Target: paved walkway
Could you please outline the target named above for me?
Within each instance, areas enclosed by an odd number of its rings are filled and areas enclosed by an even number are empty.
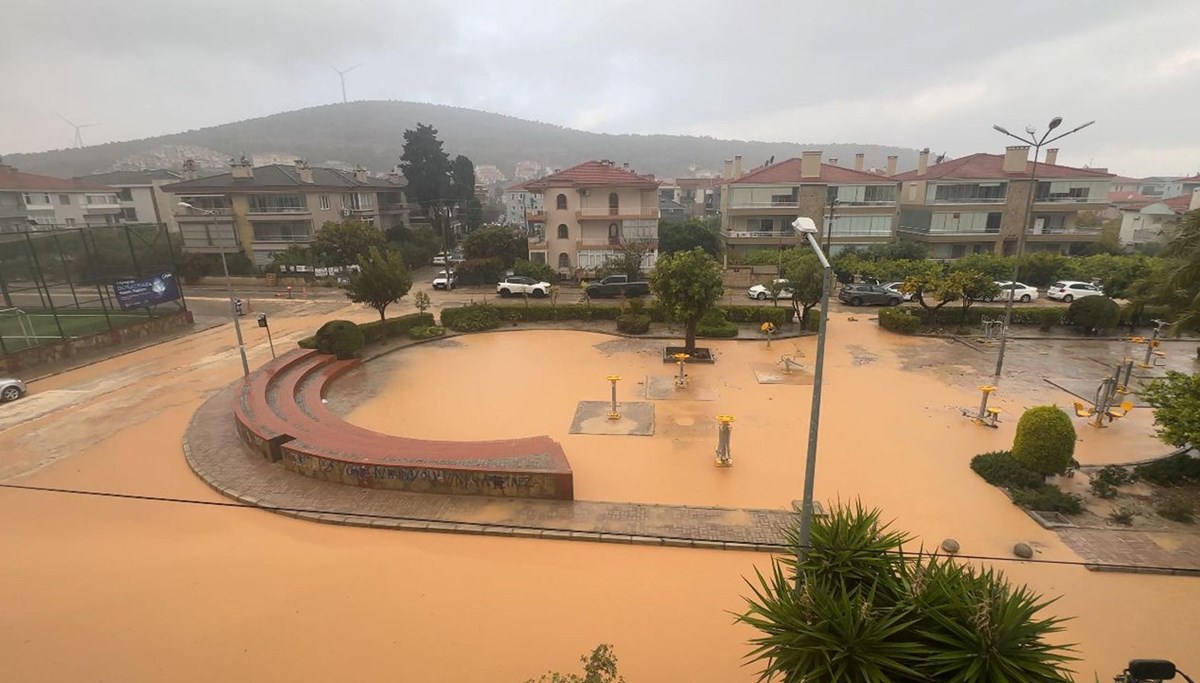
[[[1089,563],[1088,568],[1097,571],[1114,571],[1142,573],[1200,576],[1200,534],[1188,534],[1117,529],[1061,528],[1055,530],[1065,543]],[[1128,565],[1135,565],[1140,568],[1132,569]]]
[[[195,414],[182,442],[189,466],[214,489],[236,500],[290,516],[334,524],[412,530],[751,551],[780,552],[781,530],[792,520],[792,513],[784,510],[723,508],[582,501],[559,501],[424,494],[361,488],[307,478],[266,461],[238,438],[232,417],[235,384],[216,393]]]

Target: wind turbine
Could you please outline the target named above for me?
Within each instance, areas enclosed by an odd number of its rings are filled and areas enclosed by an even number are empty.
[[[76,124],[65,117],[61,115],[59,115],[61,119],[70,125],[75,129],[74,138],[74,146],[81,149],[84,145],[81,133],[81,129],[98,125],[96,124]]]
[[[343,70],[332,66],[330,67],[338,73],[341,83],[341,88],[343,99],[343,103],[347,102],[345,78],[345,74],[346,74],[363,65],[360,63]]]

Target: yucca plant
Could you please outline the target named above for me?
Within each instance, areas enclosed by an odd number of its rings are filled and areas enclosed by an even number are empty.
[[[912,538],[881,521],[880,510],[864,508],[857,500],[853,505],[835,505],[827,515],[814,520],[810,550],[799,565],[794,552],[799,550],[798,523],[786,532],[793,555],[773,559],[770,571],[747,581],[753,595],[746,597],[748,610],[736,618],[760,631],[747,658],[762,665],[760,680],[780,680],[790,683],[861,681],[868,683],[903,683],[934,680],[959,683],[1044,682],[1069,681],[1064,665],[1071,660],[1070,647],[1049,645],[1044,638],[1062,630],[1062,619],[1041,615],[1049,604],[1023,586],[1015,589],[997,571],[977,569],[950,559],[924,553],[904,554],[902,546]]]

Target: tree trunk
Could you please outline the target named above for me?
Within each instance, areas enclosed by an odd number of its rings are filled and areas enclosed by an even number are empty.
[[[382,339],[387,339],[388,335],[388,331],[386,325],[386,321],[385,314],[386,306],[378,309],[380,315],[381,321],[381,335]]]
[[[689,354],[694,354],[696,343],[696,331],[698,323],[698,319],[691,319],[687,321],[685,328],[685,352]]]

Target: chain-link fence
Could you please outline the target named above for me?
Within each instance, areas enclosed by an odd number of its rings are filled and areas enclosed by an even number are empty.
[[[129,225],[0,233],[0,354],[59,340],[83,336],[186,309],[178,276],[180,241],[161,224]]]

